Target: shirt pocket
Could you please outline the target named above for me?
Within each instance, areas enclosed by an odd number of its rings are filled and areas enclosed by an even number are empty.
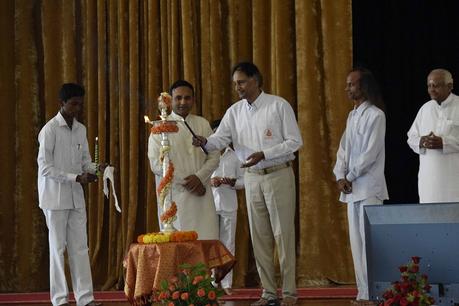
[[[455,138],[459,138],[459,120],[451,120],[447,119],[449,120],[445,120],[444,129],[441,134],[444,136],[451,136]]]

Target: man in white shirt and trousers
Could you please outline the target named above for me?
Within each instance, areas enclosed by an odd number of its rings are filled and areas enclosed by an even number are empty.
[[[354,103],[354,108],[349,114],[345,130],[341,139],[338,151],[336,164],[333,171],[335,175],[340,196],[340,201],[347,203],[347,207],[350,242],[355,272],[358,294],[355,303],[369,299],[368,289],[367,262],[365,248],[364,215],[364,205],[382,204],[384,199],[389,199],[384,175],[385,153],[385,138],[386,122],[383,110],[384,106],[377,82],[369,70],[361,68],[354,68],[347,77],[345,90],[349,98]]]
[[[50,293],[52,306],[68,305],[68,289],[65,275],[64,262],[64,251],[67,250],[73,288],[77,306],[94,306],[102,304],[94,302],[93,289],[88,251],[86,226],[87,222],[84,193],[82,185],[96,181],[96,164],[91,162],[86,135],[86,128],[76,118],[83,108],[84,88],[76,84],[68,83],[62,85],[59,95],[61,106],[60,110],[41,130],[38,137],[39,147],[37,160],[38,166],[38,182],[39,206],[44,213],[49,233],[50,275]],[[103,171],[104,165],[99,170]]]
[[[219,239],[232,254],[235,255],[235,241],[237,221],[237,215],[238,203],[236,190],[244,189],[244,169],[240,167],[242,165],[230,144],[223,152],[220,158],[219,166],[212,175],[211,182],[212,189],[219,226]],[[222,288],[227,295],[232,295],[232,287],[233,271],[230,271],[220,282]],[[221,120],[217,120],[211,123],[212,130],[215,131],[219,125]]]
[[[408,133],[408,144],[415,153],[419,154],[418,190],[420,203],[459,202],[459,97],[452,93],[453,85],[453,79],[451,73],[444,69],[435,69],[430,72],[427,78],[427,87],[431,100],[425,103],[420,109]]]
[[[303,144],[300,133],[292,107],[286,100],[280,97],[268,94],[262,91],[262,77],[257,67],[251,62],[241,62],[232,69],[233,84],[241,100],[232,105],[226,112],[216,132],[207,139],[199,135],[192,140],[195,146],[204,145],[208,151],[220,150],[232,143],[239,160],[243,161],[246,169],[244,181],[250,230],[255,260],[263,289],[262,298],[251,305],[279,305],[274,265],[274,242],[278,250],[282,280],[282,305],[295,305],[297,298],[295,276],[296,257],[295,252],[295,180],[292,165],[294,154]]]

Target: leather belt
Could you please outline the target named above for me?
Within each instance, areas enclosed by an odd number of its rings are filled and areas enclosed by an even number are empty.
[[[293,162],[289,161],[288,162],[273,166],[261,169],[255,169],[249,168],[248,167],[247,172],[260,175],[264,175],[269,174],[282,169],[292,166],[292,163]]]

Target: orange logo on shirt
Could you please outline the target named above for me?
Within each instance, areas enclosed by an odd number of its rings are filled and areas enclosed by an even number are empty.
[[[270,130],[269,128],[265,130],[265,136],[268,138],[272,138],[272,133],[271,128]]]

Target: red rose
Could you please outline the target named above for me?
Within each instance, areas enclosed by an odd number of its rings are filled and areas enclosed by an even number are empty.
[[[400,300],[400,306],[407,306],[409,304],[408,300],[404,297],[403,296]]]
[[[179,299],[180,296],[180,292],[179,291],[175,291],[174,293],[173,291],[172,298],[172,299],[176,300]]]
[[[183,292],[185,293],[182,293],[180,297],[181,299],[186,301],[186,299],[187,301],[189,297],[189,293],[187,292]]]
[[[412,259],[413,263],[418,264],[419,264],[421,257],[415,256],[413,256]]]
[[[200,297],[202,297],[206,295],[206,293],[204,289],[203,288],[199,288],[197,291],[197,295]]]
[[[211,290],[210,292],[209,290],[208,297],[211,301],[212,300],[216,299],[216,295],[215,291]]]
[[[203,276],[199,275],[197,276],[195,276],[192,282],[193,285],[195,285],[202,281],[204,278]]]
[[[406,272],[408,269],[409,268],[405,265],[401,266],[400,265],[399,269],[401,273]]]
[[[394,295],[392,290],[390,290],[386,291],[383,295],[384,300],[385,299],[389,299],[393,297]]]
[[[422,288],[427,292],[430,292],[431,288],[431,285],[427,284]]]

